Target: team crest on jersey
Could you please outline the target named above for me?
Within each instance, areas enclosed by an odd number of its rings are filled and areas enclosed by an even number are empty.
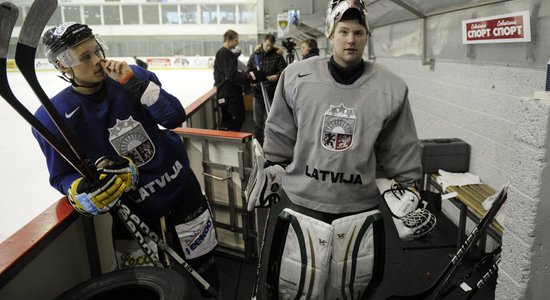
[[[116,150],[119,155],[125,155],[130,157],[138,167],[144,165],[154,157],[155,151],[154,145],[142,125],[131,117],[125,120],[117,120],[115,126],[109,129],[110,134],[109,141]]]
[[[325,112],[322,125],[321,142],[324,148],[333,151],[344,151],[351,147],[353,140],[353,135],[356,122],[356,118],[353,109],[345,107],[342,102],[339,106],[330,105],[329,110]]]

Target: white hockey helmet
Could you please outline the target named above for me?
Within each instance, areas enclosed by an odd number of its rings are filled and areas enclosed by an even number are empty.
[[[332,36],[335,26],[341,19],[345,12],[349,9],[356,9],[358,12],[360,17],[359,22],[364,25],[368,33],[370,34],[368,23],[367,14],[367,8],[366,1],[362,0],[329,0],[325,21],[325,34],[328,39]]]

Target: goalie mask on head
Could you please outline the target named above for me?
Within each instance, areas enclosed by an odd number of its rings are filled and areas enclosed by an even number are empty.
[[[357,17],[352,19],[358,19],[360,23],[364,26],[370,35],[370,32],[368,24],[367,13],[367,8],[366,1],[362,0],[329,0],[325,21],[325,34],[327,38],[331,38],[334,32],[334,29],[337,23],[342,20],[342,18],[346,12],[350,13],[354,12]],[[351,8],[353,10],[348,12]]]
[[[42,42],[45,47],[45,54],[49,62],[58,69],[60,68],[59,63],[66,67],[71,67],[79,64],[81,62],[78,59],[72,56],[71,49],[94,37],[99,46],[100,54],[104,57],[105,44],[99,37],[93,34],[91,29],[87,25],[74,22],[67,22],[50,29],[45,32],[42,38]]]

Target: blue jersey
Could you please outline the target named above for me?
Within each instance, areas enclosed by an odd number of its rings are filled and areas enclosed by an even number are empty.
[[[81,145],[85,153],[92,163],[102,156],[109,155],[125,155],[131,157],[139,168],[139,183],[137,192],[131,195],[134,200],[125,203],[147,219],[164,215],[185,197],[186,189],[193,176],[183,142],[173,131],[159,128],[159,126],[169,129],[181,126],[187,117],[179,100],[161,88],[157,99],[149,105],[145,105],[116,81],[108,78],[104,82],[105,93],[104,99],[92,99],[88,96],[79,93],[68,87],[55,96],[51,100],[69,129]],[[32,130],[45,154],[50,175],[50,184],[63,194],[66,194],[72,182],[82,176],[36,132]],[[43,107],[39,107],[35,115],[61,142],[62,136]],[[161,85],[155,74],[139,67],[131,66],[137,79],[153,82],[160,87]]]

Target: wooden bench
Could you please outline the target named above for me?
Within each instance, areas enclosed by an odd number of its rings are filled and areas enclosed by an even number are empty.
[[[460,247],[470,233],[471,232],[466,232],[466,222],[469,217],[476,225],[486,213],[486,211],[482,204],[486,198],[497,193],[494,189],[485,184],[475,184],[458,187],[454,186],[447,187],[446,193],[456,192],[457,196],[449,199],[451,203],[455,205],[459,210],[458,238],[457,243],[457,247]],[[504,230],[501,224],[498,223],[495,218],[488,228],[486,234],[500,244],[502,235]],[[432,174],[428,180],[428,187],[434,187],[437,191],[442,192],[442,187],[437,183],[436,174]],[[481,238],[478,246],[480,251],[484,251],[486,238]]]

